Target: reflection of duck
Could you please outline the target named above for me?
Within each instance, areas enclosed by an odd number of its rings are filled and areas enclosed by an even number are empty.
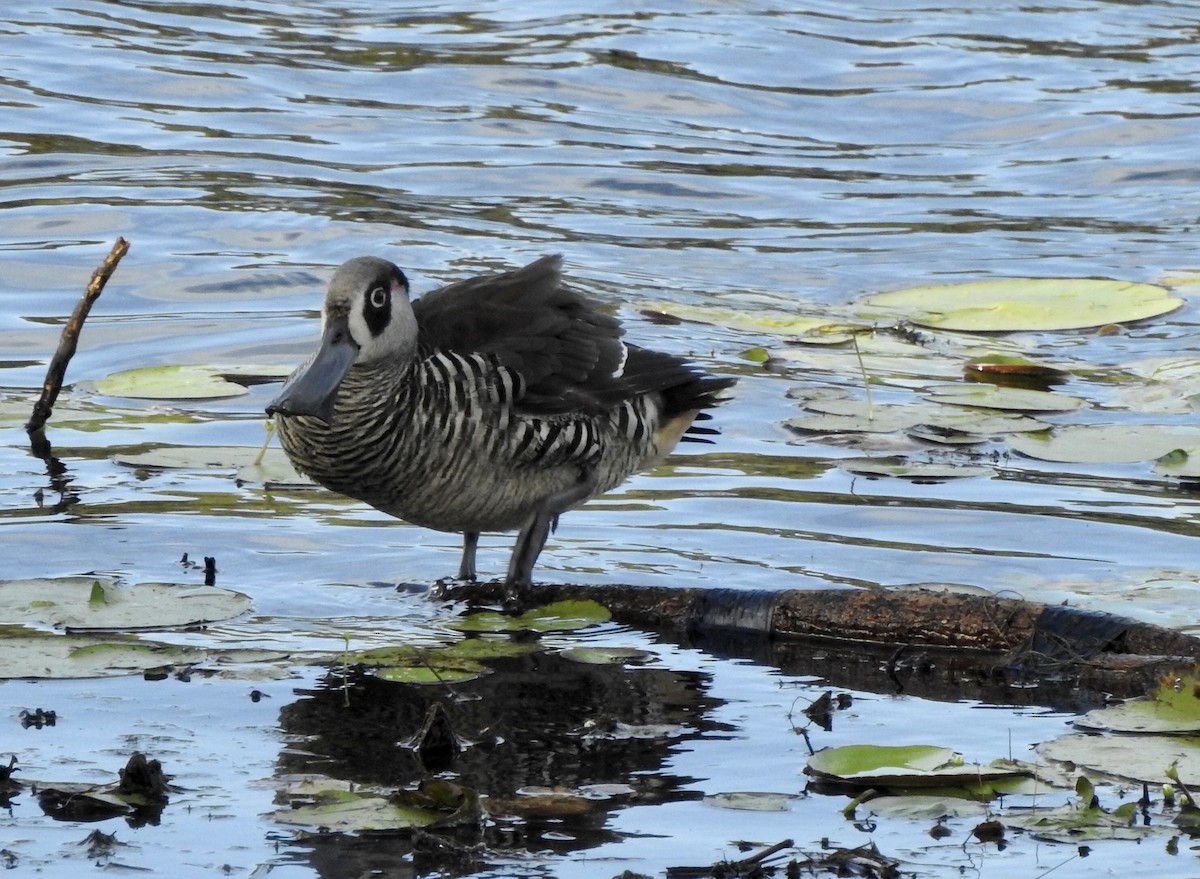
[[[613,487],[668,453],[685,434],[712,433],[692,425],[734,380],[710,376],[680,358],[625,344],[619,322],[561,283],[561,259],[544,257],[518,270],[461,281],[409,303],[407,278],[393,263],[367,256],[350,260],[335,272],[324,301],[321,347],[294,372],[267,412],[276,415],[282,444],[296,468],[327,487],[418,525],[465,535],[459,578],[475,579],[475,549],[480,532],[520,529],[505,581],[510,597],[529,585],[533,566],[558,515]]]

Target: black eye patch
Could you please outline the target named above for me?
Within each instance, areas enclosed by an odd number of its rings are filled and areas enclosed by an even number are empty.
[[[363,311],[363,317],[373,337],[377,337],[381,335],[389,323],[391,316],[391,298],[390,285],[382,284],[371,287],[364,300]]]

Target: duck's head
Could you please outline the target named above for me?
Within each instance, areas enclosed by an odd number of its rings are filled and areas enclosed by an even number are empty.
[[[328,423],[332,420],[338,388],[348,372],[354,365],[369,365],[383,361],[404,361],[414,354],[417,342],[417,326],[408,298],[409,286],[404,273],[392,263],[376,257],[356,257],[339,267],[330,282],[323,306],[321,342],[318,349],[288,380],[279,396],[267,408],[267,415],[312,415]]]

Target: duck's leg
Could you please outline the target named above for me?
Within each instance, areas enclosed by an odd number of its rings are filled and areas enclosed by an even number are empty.
[[[532,570],[552,528],[556,524],[559,514],[582,502],[594,493],[596,486],[596,478],[590,470],[582,471],[578,482],[547,498],[524,525],[518,535],[505,581],[505,591],[508,602],[516,602],[531,586]]]
[[[465,581],[476,581],[476,553],[479,537],[479,532],[463,532],[463,550],[457,579]]]

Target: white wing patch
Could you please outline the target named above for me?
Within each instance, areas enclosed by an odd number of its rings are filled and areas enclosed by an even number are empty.
[[[619,377],[623,375],[629,354],[629,350],[627,346],[624,342],[619,342],[620,346],[621,354],[620,360],[612,374],[613,377]]]

